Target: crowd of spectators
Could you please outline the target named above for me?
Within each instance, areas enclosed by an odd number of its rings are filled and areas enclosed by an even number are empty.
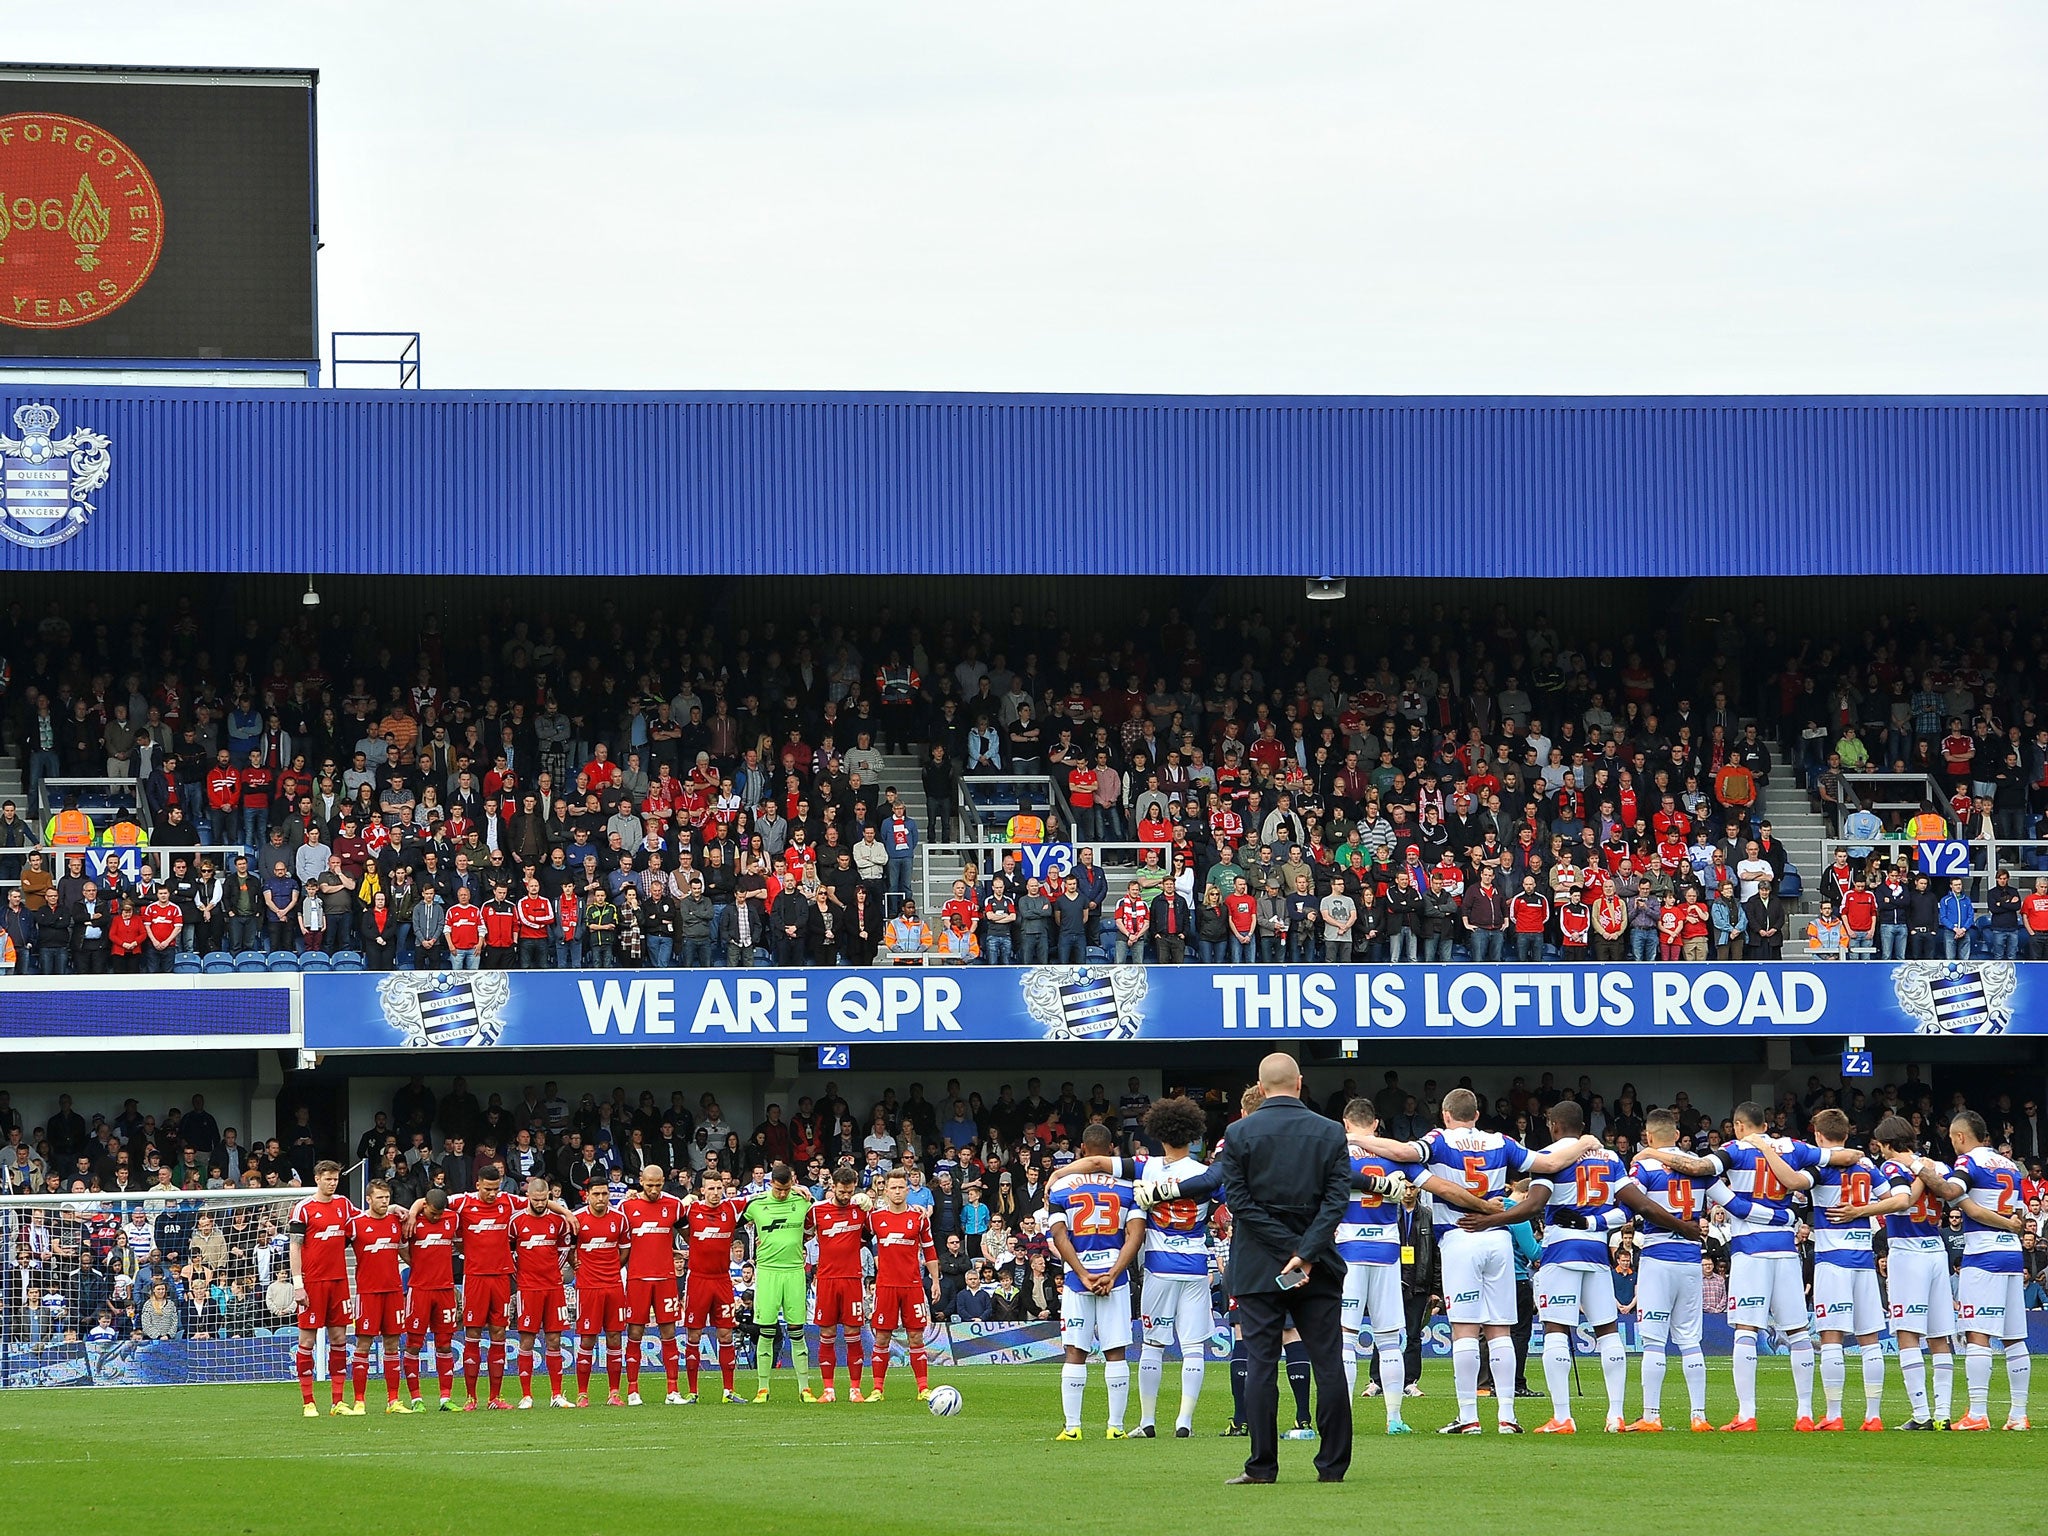
[[[13,674],[4,739],[22,758],[36,809],[49,778],[110,775],[139,782],[142,826],[0,808],[0,932],[20,968],[51,973],[173,969],[178,953],[296,951],[360,953],[371,968],[1067,960],[1100,954],[1160,961],[1781,957],[1788,943],[1834,942],[1791,918],[1785,852],[1758,811],[1765,784],[1789,776],[1832,814],[1844,805],[1844,775],[1875,766],[1925,774],[1954,794],[1959,827],[2007,843],[2027,836],[2048,806],[2048,730],[2033,705],[2044,630],[2017,610],[1955,627],[1881,614],[1856,638],[1790,639],[1763,617],[1568,639],[1545,614],[1370,608],[1326,623],[1138,612],[1115,631],[1075,632],[1053,614],[833,621],[816,604],[793,622],[690,631],[665,617],[517,618],[471,638],[344,615],[217,631],[186,598],[125,617],[12,605],[0,623]],[[1143,845],[1135,864],[1039,880],[1012,847],[968,867],[936,913],[917,910],[912,869],[922,843],[953,839],[974,816],[976,778],[1047,774],[1059,793],[1024,817],[1034,838]],[[97,879],[65,842],[137,838],[217,852],[111,864]],[[1929,952],[1952,945],[1937,914],[1901,941]],[[928,817],[913,821],[893,780],[914,774]],[[1873,839],[1906,834],[1913,817],[1870,815]]]
[[[649,1162],[663,1166],[674,1188],[694,1188],[710,1170],[726,1172],[745,1189],[765,1188],[768,1169],[786,1160],[816,1194],[839,1163],[853,1163],[865,1188],[896,1167],[908,1172],[912,1201],[929,1212],[940,1253],[940,1315],[982,1321],[1044,1321],[1056,1317],[1060,1265],[1043,1225],[1047,1187],[1090,1123],[1109,1125],[1128,1154],[1148,1153],[1143,1118],[1152,1101],[1134,1077],[1117,1094],[1098,1081],[1082,1095],[1076,1082],[1000,1084],[991,1097],[951,1079],[935,1099],[918,1082],[856,1106],[828,1081],[786,1106],[770,1102],[752,1128],[730,1122],[714,1095],[619,1088],[570,1100],[551,1082],[478,1097],[460,1077],[439,1093],[415,1076],[346,1148],[332,1146],[296,1111],[296,1128],[246,1155],[195,1096],[189,1107],[147,1116],[131,1098],[110,1120],[102,1111],[87,1121],[66,1095],[46,1125],[24,1125],[4,1093],[0,1105],[6,1148],[0,1181],[10,1193],[151,1193],[148,1202],[12,1211],[6,1333],[29,1344],[105,1323],[117,1337],[230,1337],[278,1325],[264,1308],[284,1255],[282,1231],[294,1187],[310,1183],[312,1163],[336,1150],[353,1159],[352,1188],[380,1176],[403,1205],[435,1188],[454,1194],[474,1188],[478,1168],[498,1163],[517,1181],[543,1174],[575,1205],[590,1182],[604,1178],[623,1194]],[[1856,1145],[1888,1113],[1913,1123],[1926,1154],[1947,1159],[1946,1124],[1965,1101],[1909,1075],[1895,1085],[1843,1092],[1810,1077],[1804,1091],[1785,1090],[1773,1110],[1773,1132],[1801,1136],[1818,1110],[1839,1107],[1851,1117]],[[1626,1160],[1640,1145],[1647,1105],[1625,1081],[1609,1097],[1583,1075],[1569,1088],[1545,1072],[1533,1084],[1520,1075],[1489,1099],[1484,1125],[1542,1145],[1544,1111],[1564,1097],[1579,1103],[1589,1128]],[[2031,1305],[2047,1305],[2048,1181],[2041,1166],[2048,1126],[2037,1097],[2001,1093],[1983,1107],[1994,1143],[2027,1169],[2022,1195],[2034,1221],[2026,1246]],[[1388,1135],[1418,1137],[1438,1123],[1438,1081],[1408,1087],[1393,1071],[1371,1095]],[[1678,1091],[1672,1102],[1686,1146],[1704,1153],[1732,1138],[1732,1126]],[[1419,1321],[1442,1309],[1426,1221],[1417,1223],[1408,1279]],[[191,1192],[233,1186],[282,1190],[280,1201],[238,1206],[217,1215],[194,1204]],[[1237,1111],[1236,1096],[1219,1087],[1188,1087],[1207,1115],[1205,1144],[1213,1146]],[[1348,1078],[1308,1100],[1333,1118],[1363,1089]],[[1718,1220],[1707,1227],[1705,1270],[1725,1282],[1727,1246]],[[1627,1299],[1633,1245],[1617,1233]],[[1952,1262],[1961,1260],[1961,1226],[1953,1222]],[[155,1318],[146,1310],[159,1284],[165,1289]]]

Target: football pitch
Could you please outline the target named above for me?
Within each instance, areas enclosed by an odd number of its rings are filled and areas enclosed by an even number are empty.
[[[1191,1441],[1170,1439],[1178,1371],[1169,1366],[1161,1404],[1169,1439],[1106,1441],[1100,1372],[1091,1368],[1087,1441],[1059,1445],[1058,1372],[1045,1366],[975,1367],[933,1376],[963,1389],[965,1409],[950,1420],[930,1415],[900,1366],[883,1405],[800,1405],[786,1375],[770,1404],[383,1416],[381,1382],[373,1382],[368,1417],[303,1419],[293,1385],[20,1391],[0,1393],[0,1461],[9,1529],[121,1532],[176,1525],[222,1533],[466,1532],[494,1528],[547,1534],[632,1530],[1029,1533],[1126,1522],[1198,1535],[1283,1529],[1275,1520],[1372,1520],[1391,1530],[1453,1529],[1585,1534],[1588,1498],[1606,1489],[1677,1523],[1734,1499],[1774,1531],[1840,1530],[1857,1520],[1894,1522],[1901,1506],[1895,1470],[1939,1504],[1946,1528],[2004,1530],[2037,1489],[2047,1442],[2035,1434],[1801,1435],[1791,1431],[1789,1367],[1767,1359],[1761,1378],[1762,1434],[1730,1436],[1686,1434],[1683,1380],[1672,1370],[1664,1404],[1679,1431],[1652,1437],[1602,1435],[1597,1363],[1582,1361],[1577,1438],[1441,1438],[1432,1432],[1450,1418],[1448,1363],[1427,1366],[1424,1398],[1405,1404],[1417,1435],[1387,1439],[1379,1400],[1358,1401],[1355,1460],[1345,1486],[1316,1484],[1310,1443],[1282,1443],[1281,1483],[1271,1488],[1224,1488],[1241,1466],[1247,1442],[1218,1437],[1229,1411],[1227,1370],[1212,1367]],[[1734,1412],[1726,1360],[1711,1361],[1710,1411],[1718,1423]],[[1908,1416],[1895,1375],[1886,1402],[1888,1424]],[[1547,1398],[1518,1404],[1527,1425],[1547,1418]],[[1993,1383],[1992,1421],[2004,1420],[2003,1368]],[[1851,1415],[1863,1401],[1852,1363]]]

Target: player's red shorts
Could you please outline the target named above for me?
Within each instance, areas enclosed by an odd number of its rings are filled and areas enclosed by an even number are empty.
[[[358,1299],[356,1310],[356,1332],[363,1338],[398,1336],[406,1331],[407,1306],[404,1292],[363,1293]]]
[[[559,1285],[546,1289],[521,1289],[518,1298],[517,1328],[523,1334],[564,1331],[569,1327],[570,1317],[565,1288]]]
[[[729,1276],[701,1280],[693,1276],[685,1280],[684,1315],[686,1327],[693,1332],[706,1328],[727,1329],[733,1325],[735,1302],[734,1288]]]
[[[409,1295],[405,1331],[415,1339],[422,1339],[429,1333],[445,1338],[460,1324],[462,1316],[461,1302],[453,1289],[430,1291],[415,1290]]]
[[[343,1279],[330,1281],[309,1280],[305,1282],[305,1298],[297,1312],[297,1326],[305,1331],[325,1328],[349,1329],[352,1325],[353,1318],[348,1281]]]
[[[672,1325],[680,1319],[683,1310],[674,1277],[649,1280],[629,1277],[627,1281],[627,1321],[635,1326],[650,1323]]]
[[[578,1306],[576,1330],[581,1337],[617,1333],[625,1325],[627,1314],[626,1294],[622,1288],[602,1289],[591,1287],[578,1287]]]
[[[922,1287],[877,1287],[871,1323],[877,1331],[913,1329],[921,1336],[928,1326],[929,1316],[925,1294]]]
[[[464,1284],[463,1324],[467,1328],[502,1327],[507,1324],[510,1312],[511,1278],[510,1274],[466,1276]]]
[[[861,1280],[823,1278],[816,1281],[812,1305],[811,1324],[820,1328],[845,1327],[860,1328],[864,1313],[863,1286]]]

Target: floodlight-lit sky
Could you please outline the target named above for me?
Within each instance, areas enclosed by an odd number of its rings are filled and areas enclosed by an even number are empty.
[[[1650,6],[1057,0],[1027,5],[838,0],[553,4],[464,0],[106,0],[38,40],[11,37],[11,58],[132,64],[316,66],[321,72],[322,328],[421,330],[429,387],[956,389],[1208,393],[2012,392],[2048,390],[2048,5],[1833,3]]]

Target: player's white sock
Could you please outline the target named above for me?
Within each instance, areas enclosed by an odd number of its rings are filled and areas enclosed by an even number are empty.
[[[1119,1361],[1105,1363],[1105,1378],[1108,1389],[1109,1425],[1116,1428],[1123,1427],[1126,1417],[1130,1390],[1131,1372],[1128,1362]]]
[[[1734,1339],[1732,1368],[1738,1406],[1737,1419],[1753,1419],[1756,1414],[1756,1391],[1758,1344],[1754,1331],[1737,1331]]]
[[[1552,1418],[1560,1420],[1572,1417],[1570,1392],[1571,1388],[1572,1356],[1571,1340],[1562,1328],[1551,1328],[1545,1332],[1543,1343],[1544,1374],[1552,1402]],[[1513,1377],[1511,1373],[1504,1378],[1496,1374],[1496,1391],[1512,1401]]]
[[[1885,1367],[1882,1345],[1873,1343],[1861,1345],[1862,1374],[1865,1398],[1865,1420],[1876,1417],[1881,1413],[1884,1388]]]
[[[1378,1341],[1377,1352],[1383,1395],[1390,1425],[1401,1422],[1403,1417],[1402,1405],[1405,1388],[1405,1361],[1400,1338]]]
[[[1954,1356],[1952,1349],[1934,1353],[1932,1358],[1933,1366],[1933,1392],[1935,1417],[1940,1420],[1948,1420],[1952,1415]]]
[[[1661,1420],[1661,1396],[1668,1363],[1667,1355],[1663,1347],[1645,1345],[1641,1357],[1642,1416],[1648,1420]]]
[[[2028,1344],[2024,1341],[2008,1342],[2004,1350],[2010,1394],[2009,1420],[2015,1421],[2029,1417],[2029,1404],[2031,1369],[2031,1358]]]
[[[1346,1330],[1343,1334],[1342,1359],[1347,1385],[1347,1396],[1354,1399],[1357,1394],[1358,1356],[1360,1336],[1356,1331]]]
[[[1155,1425],[1157,1403],[1163,1376],[1164,1356],[1163,1347],[1149,1344],[1142,1346],[1138,1372],[1140,1404],[1140,1427],[1151,1427]]]
[[[1804,1330],[1786,1334],[1789,1350],[1795,1394],[1795,1402],[1799,1417],[1810,1417],[1815,1373],[1815,1352],[1812,1340]]]
[[[1602,1371],[1607,1393],[1607,1417],[1611,1419],[1625,1415],[1627,1356],[1625,1345],[1618,1331],[1599,1338],[1599,1349]]]
[[[1198,1345],[1193,1353],[1184,1356],[1181,1365],[1181,1398],[1176,1423],[1180,1428],[1191,1428],[1197,1404],[1201,1394],[1206,1374],[1206,1361]]]
[[[1479,1370],[1480,1342],[1477,1338],[1453,1338],[1452,1357],[1459,1424],[1477,1421],[1477,1386]],[[1508,1397],[1503,1401],[1512,1401],[1512,1387]]]
[[[1495,1395],[1499,1421],[1505,1423],[1516,1423],[1515,1392],[1517,1371],[1513,1339],[1504,1335],[1488,1341],[1488,1353],[1495,1385]],[[1474,1374],[1475,1414],[1477,1365],[1475,1353]]]
[[[1846,1378],[1845,1348],[1839,1343],[1822,1343],[1820,1347],[1820,1375],[1825,1403],[1825,1418],[1840,1417]]]
[[[1063,1408],[1066,1429],[1079,1429],[1081,1422],[1087,1377],[1086,1364],[1067,1364],[1063,1366],[1061,1382]]]
[[[1987,1416],[1990,1382],[1993,1370],[1993,1358],[1989,1345],[1965,1344],[1965,1369],[1969,1417]]]
[[[1703,1352],[1696,1349],[1681,1356],[1681,1366],[1686,1385],[1691,1415],[1696,1418],[1704,1416],[1706,1410],[1707,1390],[1707,1374]]]
[[[1910,1406],[1911,1417],[1916,1421],[1925,1421],[1929,1416],[1928,1387],[1926,1378],[1925,1357],[1923,1350],[1918,1347],[1902,1347],[1899,1352],[1899,1364]]]

